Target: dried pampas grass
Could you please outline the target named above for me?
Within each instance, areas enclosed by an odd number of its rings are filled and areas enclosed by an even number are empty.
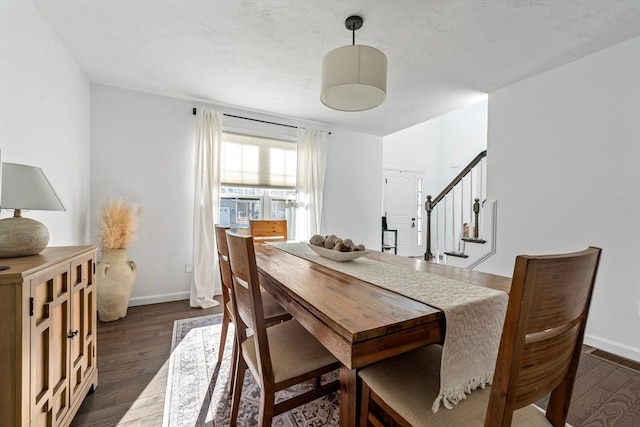
[[[122,249],[127,248],[134,239],[137,226],[137,222],[139,211],[126,203],[124,201],[122,197],[117,196],[112,198],[102,206],[99,220],[100,242],[102,249]]]

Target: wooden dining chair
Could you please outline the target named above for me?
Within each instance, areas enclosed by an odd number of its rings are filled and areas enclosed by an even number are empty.
[[[287,241],[288,237],[287,228],[287,219],[278,219],[276,220],[250,220],[250,234],[256,243],[262,242]]]
[[[560,255],[538,256],[518,256],[516,260],[505,321],[500,343],[492,386],[482,390],[475,390],[450,410],[442,407],[435,415],[431,410],[431,404],[439,392],[440,359],[442,347],[438,345],[427,346],[365,368],[358,374],[362,382],[361,426],[375,425],[471,427],[476,426],[494,427],[521,426],[531,427],[544,426],[565,426],[582,345],[586,321],[601,252],[599,248],[591,247],[583,251]],[[550,397],[546,413],[532,404],[550,393]]]
[[[319,379],[322,375],[339,368],[339,361],[304,328],[295,319],[266,328],[264,318],[263,295],[260,291],[259,278],[252,238],[227,232],[227,238],[232,279],[233,302],[237,334],[241,356],[237,358],[236,374],[233,391],[230,425],[236,425],[244,376],[248,367],[261,389],[259,425],[265,427],[271,426],[273,417],[339,389],[339,380],[321,384]],[[300,383],[315,379],[314,388],[286,400],[275,403],[275,393]],[[246,334],[249,328],[254,331],[252,335]]]
[[[226,231],[229,227],[215,225],[215,230],[216,242],[222,286],[223,308],[223,314],[222,325],[218,358],[218,363],[221,363],[223,358],[229,323],[231,322],[235,323],[233,312],[233,306],[231,300],[232,291],[231,286],[232,281],[229,260],[229,255],[226,235]],[[271,326],[293,318],[270,294],[263,292],[263,300],[265,321],[266,327]],[[232,361],[230,373],[230,384],[229,393],[231,393],[235,372],[236,358],[238,357],[237,346],[237,341],[234,335],[232,350]]]

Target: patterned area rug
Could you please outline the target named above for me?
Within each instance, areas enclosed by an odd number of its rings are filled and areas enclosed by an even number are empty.
[[[175,320],[167,384],[163,422],[163,427],[192,426],[229,426],[229,421],[231,402],[226,395],[228,385],[232,343],[233,325],[230,325],[222,363],[217,365],[222,314]],[[273,418],[273,427],[306,427],[339,426],[339,396],[337,392]],[[258,424],[260,389],[248,369],[244,382],[237,426],[254,426]],[[312,381],[291,388],[278,393],[276,402],[313,387]],[[338,379],[337,371],[322,381]]]

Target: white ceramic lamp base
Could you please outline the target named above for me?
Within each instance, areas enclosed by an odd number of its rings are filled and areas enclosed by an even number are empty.
[[[20,217],[12,217],[0,220],[0,258],[7,258],[28,256],[38,254],[47,247],[49,239],[49,232],[45,225],[33,219]]]

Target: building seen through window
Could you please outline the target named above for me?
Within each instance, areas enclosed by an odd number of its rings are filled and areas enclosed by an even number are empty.
[[[236,229],[241,228],[249,228],[249,220],[254,219],[287,219],[288,223],[288,228],[293,232],[294,228],[290,227],[295,223],[295,206],[296,194],[295,190],[284,190],[253,188],[245,188],[221,187],[220,214],[220,224],[226,226]]]

